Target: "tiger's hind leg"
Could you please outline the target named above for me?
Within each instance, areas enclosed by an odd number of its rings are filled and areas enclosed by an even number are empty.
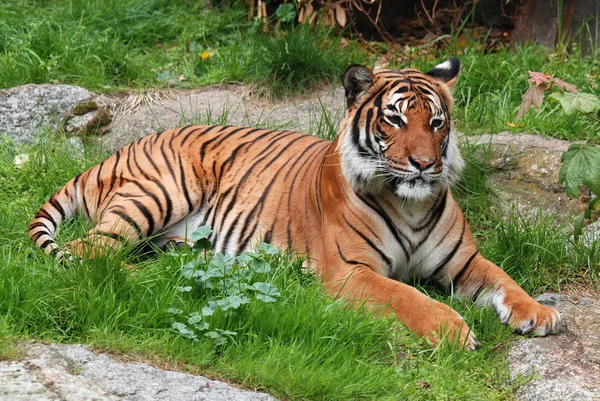
[[[135,245],[152,233],[155,229],[160,229],[147,209],[135,200],[121,200],[117,202],[113,202],[106,207],[98,224],[94,227],[83,237],[66,244],[65,249],[75,257],[87,259],[96,258],[112,254],[123,248],[125,244]]]
[[[194,242],[191,238],[191,234],[203,223],[205,215],[203,209],[197,212],[188,216],[176,223],[166,228],[161,235],[152,240],[155,245],[162,249],[166,249],[172,246],[177,248],[181,248],[187,246],[193,246]]]

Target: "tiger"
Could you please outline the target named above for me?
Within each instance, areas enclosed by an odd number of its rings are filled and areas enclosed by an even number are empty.
[[[350,65],[343,76],[346,110],[337,135],[332,141],[292,131],[230,126],[186,126],[140,138],[69,181],[39,209],[29,227],[29,235],[38,247],[58,258],[92,258],[149,240],[158,246],[190,244],[189,234],[205,223],[212,227],[211,241],[216,252],[240,253],[250,249],[259,240],[308,256],[309,267],[317,273],[326,292],[358,304],[377,307],[395,315],[407,329],[437,345],[445,337],[472,351],[480,344],[463,318],[451,307],[429,297],[411,285],[415,278],[440,285],[461,299],[472,299],[478,306],[492,306],[501,321],[510,325],[516,333],[543,336],[560,331],[561,319],[559,312],[537,302],[500,268],[481,255],[451,189],[464,165],[456,134],[451,131],[452,92],[460,74],[460,60],[452,57],[425,73],[412,69],[371,69],[362,65]],[[86,235],[59,248],[53,237],[60,222],[82,212],[93,226]]]

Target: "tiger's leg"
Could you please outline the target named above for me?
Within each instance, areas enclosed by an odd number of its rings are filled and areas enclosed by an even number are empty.
[[[366,265],[356,265],[352,270],[342,265],[339,270],[330,270],[338,273],[336,279],[324,277],[326,287],[332,294],[344,296],[353,302],[359,304],[366,301],[368,304],[384,306],[387,313],[392,312],[410,330],[420,336],[426,336],[433,344],[437,344],[443,336],[452,341],[459,340],[461,345],[468,349],[474,350],[479,344],[474,334],[459,314],[447,305],[433,300],[413,287],[395,280],[382,276]],[[342,269],[346,269],[346,275],[339,275]]]
[[[89,231],[86,236],[70,242],[65,246],[66,250],[75,256],[81,258],[95,258],[114,253],[123,247],[125,243],[130,243],[135,244],[150,234],[155,227],[149,227],[155,224],[150,215],[139,212],[139,209],[132,204],[133,201],[121,200],[122,201],[112,203],[106,207],[98,224]]]
[[[462,266],[454,269],[451,283],[458,296],[475,299],[478,305],[491,305],[503,323],[507,323],[517,332],[521,334],[529,334],[540,336],[560,332],[561,319],[558,311],[541,304],[528,295],[523,289],[500,268],[476,251],[464,261]]]

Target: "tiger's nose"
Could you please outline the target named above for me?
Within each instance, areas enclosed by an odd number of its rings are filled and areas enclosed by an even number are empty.
[[[434,161],[430,161],[429,159],[421,159],[423,158],[409,156],[408,160],[409,160],[410,164],[416,168],[420,171],[423,171],[430,167],[434,164]]]

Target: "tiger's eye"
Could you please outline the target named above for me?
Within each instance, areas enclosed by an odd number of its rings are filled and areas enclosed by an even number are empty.
[[[395,125],[401,128],[402,126],[403,128],[405,124],[401,117],[398,115],[386,115],[385,117],[390,124]]]
[[[431,122],[431,127],[436,130],[437,130],[443,127],[444,123],[444,120],[440,119],[433,119]]]

